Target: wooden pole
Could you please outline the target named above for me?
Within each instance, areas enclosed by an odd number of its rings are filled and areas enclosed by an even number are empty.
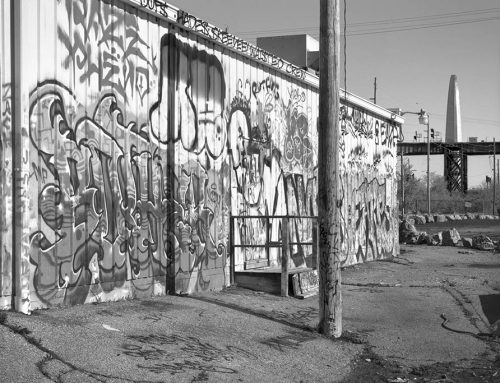
[[[281,297],[288,297],[288,292],[289,270],[289,229],[288,231],[289,225],[289,220],[285,217],[282,222],[282,257],[281,264],[282,268],[281,273]]]
[[[329,336],[338,337],[342,336],[342,309],[340,259],[340,225],[338,185],[340,179],[338,141],[339,143],[339,55],[340,49],[339,0],[320,0],[320,68],[318,154],[318,207],[319,253],[319,332]]]

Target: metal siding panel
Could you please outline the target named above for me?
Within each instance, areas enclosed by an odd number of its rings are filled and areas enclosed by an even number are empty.
[[[0,7],[0,123],[0,192],[3,197],[0,202],[0,309],[11,309],[12,282],[12,218],[12,174],[13,170],[12,165],[12,151],[11,130],[12,108],[11,77],[11,59],[10,6],[11,2],[7,0],[0,0]]]
[[[41,249],[42,242],[31,242],[29,251],[34,261],[30,269],[32,300],[47,306],[59,303],[72,304],[135,295],[144,296],[174,289],[186,292],[221,287],[227,264],[223,249],[228,243],[228,214],[314,214],[309,205],[316,191],[318,93],[315,87],[204,38],[117,1],[108,2],[50,1],[42,7],[40,0],[24,0],[23,4],[37,4],[39,15],[28,16],[30,25],[38,31],[36,40],[23,45],[23,70],[26,92],[33,91],[29,131],[35,139],[31,143],[29,163],[47,172],[47,179],[30,179],[31,235],[39,230],[53,247]],[[351,166],[346,157],[342,162],[346,181],[343,210],[345,232],[351,236],[345,246],[348,264],[360,261],[356,252],[360,245],[366,253],[363,260],[386,256],[367,248],[364,226],[366,221],[373,230],[381,218],[371,211],[355,212],[356,204],[391,204],[395,189],[389,174],[385,170],[394,160],[389,157],[383,160],[384,167],[370,168],[372,158],[394,149],[379,145],[358,133],[362,126],[358,120],[345,138],[344,153],[348,156],[355,147],[366,148],[366,154],[353,152]],[[236,227],[235,240],[261,241],[266,235],[255,221],[244,234]],[[308,235],[309,222],[297,220],[293,233],[304,239]],[[279,240],[279,220],[273,220],[271,240]],[[221,135],[213,121],[220,115],[227,135]],[[236,250],[236,264],[242,266],[245,257],[244,251]],[[361,225],[355,228],[355,214],[365,214]],[[373,124],[376,118],[356,107]],[[59,112],[59,121],[50,121],[51,112]],[[175,273],[175,287],[168,285]],[[383,183],[384,192],[373,184]],[[64,216],[60,228],[56,218]],[[288,187],[283,175],[290,176]],[[261,256],[256,252],[248,258]]]

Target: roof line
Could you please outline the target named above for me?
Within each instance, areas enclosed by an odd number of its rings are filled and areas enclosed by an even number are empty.
[[[297,66],[242,39],[166,2],[163,0],[119,0],[123,2],[176,25],[180,28],[191,32],[198,36],[209,40],[234,52],[252,59],[267,67],[279,71],[289,78],[308,84],[319,90],[319,77],[306,69]],[[344,90],[340,90],[340,98],[345,102],[354,104],[364,108],[379,116],[399,124],[404,122],[403,118],[369,101]]]

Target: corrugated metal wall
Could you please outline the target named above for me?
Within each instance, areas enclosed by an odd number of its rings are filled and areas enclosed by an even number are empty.
[[[10,21],[10,1],[1,0],[0,5],[0,196],[0,309],[7,309],[11,307],[12,284],[12,169],[12,100],[11,77],[11,44]]]
[[[127,297],[222,288],[229,283],[229,215],[316,215],[318,89],[285,72],[273,68],[176,25],[118,1],[20,0],[19,5],[19,122],[21,153],[17,159],[19,166],[16,227],[20,265],[11,266],[8,198],[2,201],[1,297],[9,296],[10,271],[19,269],[19,297],[30,309],[58,304],[74,304]],[[398,127],[351,104],[344,117],[342,143],[342,213],[346,265],[397,254],[395,158]],[[261,244],[266,237],[261,220],[239,220],[234,238],[237,243]],[[3,29],[1,50],[2,116],[7,110],[8,95],[4,94],[9,74],[3,63],[9,58],[8,33]],[[235,253],[236,268],[263,257],[261,249],[255,248]],[[299,241],[311,236],[310,221],[295,219],[290,234]],[[296,266],[303,264],[307,254],[296,246],[292,258]],[[281,222],[277,218],[271,224],[271,240],[278,241]],[[9,195],[8,170],[2,166],[2,190]],[[2,144],[8,142],[9,126],[2,122]],[[8,1],[2,1],[1,18],[8,20]],[[279,262],[278,253],[272,253],[272,262]],[[10,154],[3,144],[3,159]]]

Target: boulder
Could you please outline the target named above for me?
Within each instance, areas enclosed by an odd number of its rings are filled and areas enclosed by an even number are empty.
[[[442,232],[438,232],[438,233],[431,236],[430,242],[428,242],[429,245],[438,246],[440,246],[442,243]]]
[[[428,239],[429,235],[425,232],[420,232],[418,235],[417,240],[417,244],[426,244],[428,243]]]
[[[448,214],[450,215],[446,215],[445,217],[447,221],[455,221],[455,216],[452,214]]]
[[[458,242],[461,238],[460,239],[460,235],[458,232],[455,228],[451,228],[453,229],[447,230],[442,232],[442,245],[445,246],[456,246]]]
[[[463,237],[461,238],[463,246],[467,248],[472,248],[472,238],[468,237]]]
[[[414,220],[416,225],[422,225],[426,223],[426,220],[424,216],[422,215],[416,215],[412,217]]]
[[[447,221],[446,216],[442,215],[435,215],[434,218],[435,222],[445,222]]]
[[[494,250],[495,246],[492,240],[488,237],[484,235],[479,235],[477,236],[473,236],[472,239],[472,246],[474,249],[483,250]]]
[[[427,245],[431,246],[435,246],[439,245],[439,241],[432,238],[435,237],[431,234],[427,234],[426,239],[427,241]]]
[[[425,215],[426,223],[433,223],[434,221],[434,216],[430,215]]]
[[[416,234],[410,234],[406,239],[405,243],[407,244],[414,245],[418,243],[419,236],[417,232]]]
[[[487,219],[487,215],[483,214],[479,214],[477,217],[477,219],[482,220],[483,220]]]
[[[467,219],[470,219],[471,220],[476,218],[476,214],[471,213],[467,213],[466,215]]]
[[[407,241],[411,240],[413,241],[412,237],[415,237],[415,244],[418,237],[418,232],[413,224],[414,223],[411,223],[409,219],[405,219],[400,223],[399,230],[399,242],[402,243],[410,243]]]

